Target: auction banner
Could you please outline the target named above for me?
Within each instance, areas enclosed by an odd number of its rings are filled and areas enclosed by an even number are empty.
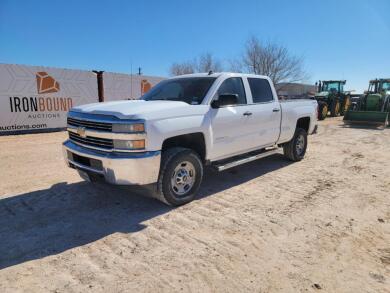
[[[66,115],[70,108],[79,105],[98,102],[97,80],[96,74],[90,71],[85,71],[35,66],[28,66],[8,64],[0,64],[0,135],[21,132],[39,131],[66,127]]]
[[[155,85],[165,78],[160,77],[139,75],[132,75],[116,73],[105,72],[103,73],[104,95],[104,100],[106,101],[127,100],[138,99]]]

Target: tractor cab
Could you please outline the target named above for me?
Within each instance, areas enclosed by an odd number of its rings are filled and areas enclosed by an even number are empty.
[[[389,94],[390,90],[390,79],[374,79],[376,80],[371,80],[369,84],[368,93],[374,93],[385,94]]]
[[[346,80],[328,80],[326,81],[319,81],[317,85],[318,85],[318,93],[316,94],[314,99],[316,99],[319,105],[319,120],[324,120],[328,115],[329,110],[330,112],[330,116],[334,117],[336,116],[343,115],[349,106],[350,102],[350,93],[344,91],[344,85],[346,84]]]
[[[323,81],[319,83],[320,85],[319,92],[335,92],[339,93],[344,92],[344,86],[346,82],[345,80],[341,81]]]

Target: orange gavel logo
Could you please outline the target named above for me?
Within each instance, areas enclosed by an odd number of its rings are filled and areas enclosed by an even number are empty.
[[[52,77],[45,72],[37,72],[36,75],[37,84],[37,88],[38,94],[50,93],[57,92],[60,90],[60,86],[58,82]]]
[[[149,82],[145,79],[143,80],[141,80],[141,95],[143,95],[150,90],[152,86],[150,82]]]

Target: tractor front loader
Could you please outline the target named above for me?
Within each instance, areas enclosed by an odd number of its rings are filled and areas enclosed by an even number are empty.
[[[344,119],[344,123],[372,124],[385,127],[389,125],[390,101],[390,79],[377,79],[369,81],[369,90],[356,102],[352,104],[345,114]]]

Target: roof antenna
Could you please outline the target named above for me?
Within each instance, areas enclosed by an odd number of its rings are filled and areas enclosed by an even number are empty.
[[[212,75],[213,73],[213,71],[211,69],[208,73],[208,75]]]

